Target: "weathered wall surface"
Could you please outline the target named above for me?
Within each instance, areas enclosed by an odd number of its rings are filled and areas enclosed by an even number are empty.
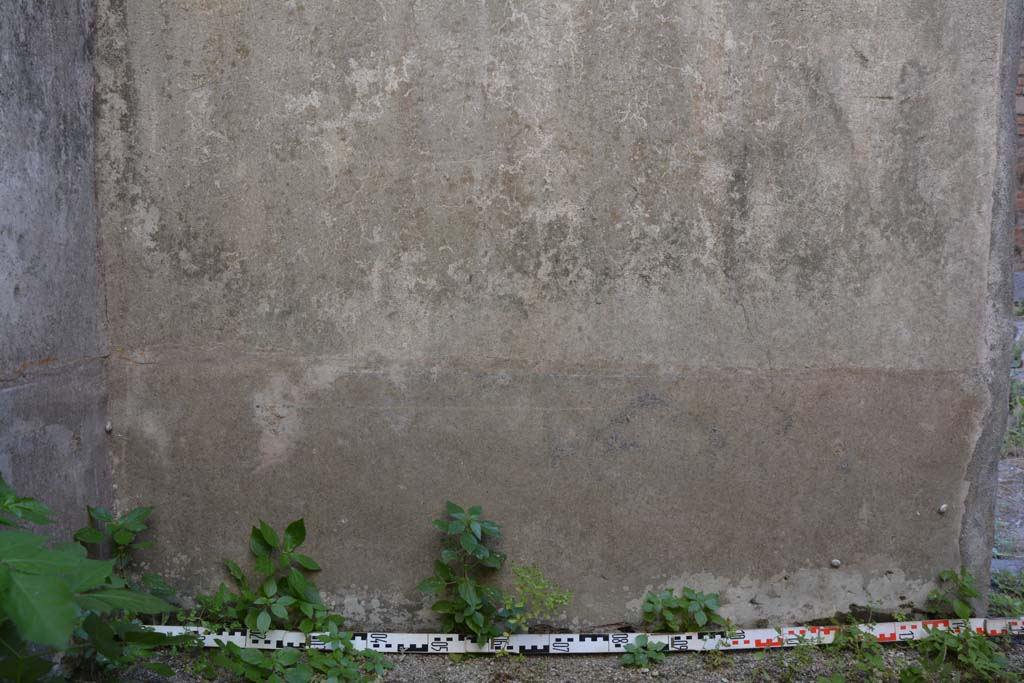
[[[103,431],[105,403],[102,364],[107,349],[102,333],[102,294],[99,286],[93,148],[93,80],[90,60],[91,2],[35,2],[19,0],[0,4],[0,472],[22,493],[38,496],[56,508],[64,530],[75,528],[82,522],[85,505],[103,502],[110,494],[107,448]]]
[[[100,0],[98,12],[98,174],[110,333],[125,358],[110,361],[118,501],[159,505],[161,549],[150,558],[179,581],[206,588],[220,579],[219,558],[244,556],[247,527],[257,516],[280,524],[304,515],[325,571],[319,583],[359,625],[422,626],[431,618],[412,587],[429,571],[437,542],[429,521],[446,497],[482,505],[506,526],[510,556],[537,564],[577,594],[566,619],[602,623],[634,615],[644,589],[685,582],[723,592],[736,619],[820,617],[868,601],[889,608],[922,599],[938,570],[965,562],[984,577],[990,536],[991,467],[1005,408],[1012,117],[1016,3],[942,0],[577,2],[147,1]]]

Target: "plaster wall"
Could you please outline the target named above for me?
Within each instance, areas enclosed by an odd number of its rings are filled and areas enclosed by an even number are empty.
[[[84,520],[85,504],[102,504],[110,499],[109,458],[103,429],[105,405],[103,359],[108,352],[102,330],[103,299],[99,282],[94,170],[93,81],[90,52],[93,9],[90,1],[40,2],[20,0],[0,3],[0,472],[22,495],[33,495],[53,506],[61,523],[58,534],[77,528]]]
[[[645,589],[687,583],[724,593],[727,615],[744,622],[819,617],[869,602],[889,609],[922,600],[938,570],[966,563],[985,583],[996,455],[1006,412],[1014,93],[1019,3],[941,0],[747,1],[451,1],[99,0],[97,18],[97,177],[111,355],[108,368],[117,505],[156,504],[160,545],[148,560],[179,583],[208,589],[221,579],[220,558],[244,556],[249,525],[259,516],[278,525],[305,516],[324,591],[360,626],[426,627],[433,619],[413,586],[430,571],[438,542],[430,522],[446,498],[475,504],[506,525],[505,550],[575,591],[564,621],[594,624],[634,617]]]

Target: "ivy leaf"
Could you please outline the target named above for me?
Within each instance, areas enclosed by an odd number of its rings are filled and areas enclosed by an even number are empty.
[[[306,537],[306,531],[303,519],[299,519],[290,523],[287,527],[284,533],[284,549],[289,552],[293,550],[303,543]]]

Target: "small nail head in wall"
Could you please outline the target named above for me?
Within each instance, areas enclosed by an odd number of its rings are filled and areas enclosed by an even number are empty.
[[[113,428],[112,423],[111,421],[107,421],[104,428],[106,433],[110,434],[111,433]]]
[[[839,568],[841,565],[841,561],[838,559],[832,559],[830,563],[831,567],[835,568]]]
[[[947,513],[949,509],[949,505],[947,504],[943,504],[939,506],[938,511],[939,514],[943,514]]]

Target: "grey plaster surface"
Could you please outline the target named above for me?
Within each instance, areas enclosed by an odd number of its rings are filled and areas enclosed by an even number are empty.
[[[966,563],[984,580],[991,543],[995,456],[1005,417],[1009,321],[1010,48],[1020,42],[1016,3],[942,0],[606,2],[123,2],[100,0],[97,12],[97,175],[109,333],[117,352],[109,362],[118,505],[157,503],[161,546],[148,560],[183,584],[209,588],[219,579],[218,558],[244,555],[247,526],[259,515],[280,525],[303,514],[325,570],[318,582],[360,626],[426,626],[431,618],[413,587],[429,570],[437,541],[429,522],[446,497],[480,504],[505,525],[511,557],[535,562],[577,594],[564,622],[610,622],[634,615],[646,588],[685,583],[725,594],[727,615],[742,620],[821,617],[868,601],[889,609],[922,599],[938,569]]]
[[[58,510],[65,532],[81,523],[86,503],[96,504],[110,499],[109,458],[103,432],[105,399],[102,358],[108,353],[102,331],[103,304],[99,280],[94,173],[93,80],[90,53],[92,2],[15,2],[0,3],[0,471],[22,494],[39,496]]]

